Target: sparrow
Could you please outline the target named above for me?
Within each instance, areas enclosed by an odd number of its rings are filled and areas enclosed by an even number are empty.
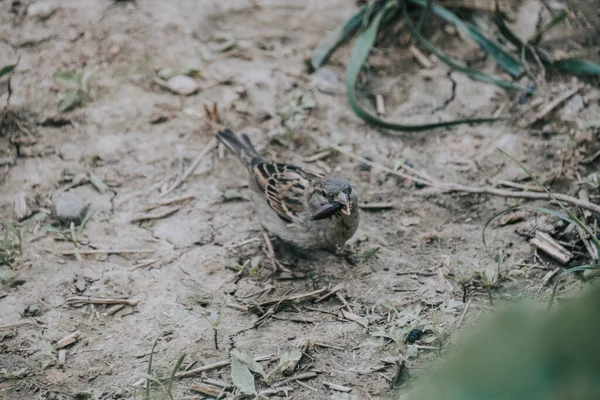
[[[310,250],[319,249],[336,250],[345,244],[357,230],[359,223],[359,213],[357,192],[346,178],[325,176],[294,165],[266,160],[256,151],[248,136],[244,134],[238,136],[228,129],[218,131],[216,138],[232,151],[248,170],[253,203],[260,217],[261,224],[272,235],[301,250]]]

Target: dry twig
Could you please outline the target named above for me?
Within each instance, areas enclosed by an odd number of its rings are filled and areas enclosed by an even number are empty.
[[[203,159],[212,149],[216,147],[217,143],[217,139],[213,138],[204,149],[196,158],[184,173],[166,190],[160,195],[163,197],[170,193],[175,189],[189,177],[195,170]]]
[[[196,195],[192,194],[175,198],[171,199],[165,200],[154,205],[147,207],[144,211],[148,212],[156,208],[168,205],[175,203],[178,203],[183,202],[190,199],[194,199]]]
[[[327,143],[331,148],[356,160],[393,175],[432,187],[447,192],[460,192],[498,196],[508,198],[513,198],[549,200],[551,198],[544,192],[520,191],[513,191],[500,189],[492,187],[481,187],[464,185],[456,183],[436,181],[421,171],[409,167],[403,164],[399,167],[409,173],[404,173],[381,165],[368,160],[342,148],[332,143]],[[564,194],[554,193],[551,195],[558,200],[600,214],[600,205],[599,205]],[[413,172],[416,176],[408,175]]]
[[[77,252],[81,255],[104,254],[121,254],[144,253],[154,253],[155,250],[151,249],[98,249],[94,250],[80,250]],[[73,250],[68,250],[70,251],[64,251],[60,253],[63,255],[74,255],[77,253]]]
[[[122,304],[132,306],[136,306],[139,302],[138,300],[120,299],[107,299],[103,298],[81,297],[73,297],[67,299],[66,302],[68,304],[106,304],[104,305],[111,304],[111,305],[118,304]]]
[[[187,371],[176,373],[175,377],[179,378],[183,378],[192,376],[211,370],[224,367],[230,364],[231,360],[225,360],[219,362],[207,365],[200,367]],[[267,361],[272,360],[275,356],[271,355],[267,355],[263,356],[258,356],[253,358],[256,362]]]
[[[175,213],[184,207],[187,204],[185,203],[177,206],[161,212],[153,214],[145,214],[137,216],[130,220],[131,223],[140,222],[148,220],[152,220],[161,219],[169,216]]]
[[[532,125],[534,123],[543,119],[551,112],[557,107],[572,96],[584,88],[585,84],[579,84],[574,88],[569,91],[558,97],[537,113],[526,123],[526,126]]]

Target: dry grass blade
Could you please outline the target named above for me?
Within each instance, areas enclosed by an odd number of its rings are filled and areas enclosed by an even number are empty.
[[[174,190],[190,176],[195,170],[206,155],[216,147],[217,143],[217,139],[213,138],[204,149],[196,158],[188,168],[183,174],[183,175],[176,180],[166,191],[161,194],[161,197],[163,197],[170,193]]]
[[[207,365],[197,368],[175,374],[175,378],[183,378],[192,376],[200,374],[200,373],[215,369],[224,367],[230,364],[231,360],[225,360],[219,362]],[[266,361],[270,361],[276,357],[272,355],[266,355],[264,356],[259,356],[253,357],[253,360],[257,362]]]
[[[120,299],[107,299],[103,298],[81,297],[73,297],[67,299],[66,302],[68,304],[106,304],[104,305],[111,304],[122,304],[132,306],[136,306],[139,302],[138,300]]]
[[[342,148],[332,143],[328,143],[329,146],[337,151],[372,167],[396,176],[429,186],[447,192],[460,192],[491,195],[509,198],[515,198],[548,200],[552,198],[545,192],[515,191],[505,190],[487,186],[481,187],[464,185],[456,183],[436,181],[432,179],[422,172],[406,166],[402,164],[401,168],[418,176],[417,177],[398,171],[392,169],[368,160]],[[567,195],[551,193],[551,195],[557,200],[600,214],[600,205],[599,205]]]
[[[560,96],[554,100],[541,110],[532,117],[525,125],[528,126],[533,124],[543,119],[558,106],[584,88],[585,84],[579,84],[574,88]]]

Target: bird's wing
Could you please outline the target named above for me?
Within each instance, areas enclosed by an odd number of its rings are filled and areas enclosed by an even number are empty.
[[[270,206],[278,215],[282,219],[287,222],[292,222],[298,215],[307,210],[306,197],[306,191],[309,190],[311,180],[321,178],[318,174],[301,169],[303,168],[288,164],[269,162],[261,162],[252,166],[252,172],[259,187],[264,193],[266,200]]]

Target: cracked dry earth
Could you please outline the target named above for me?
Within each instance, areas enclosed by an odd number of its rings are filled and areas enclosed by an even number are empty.
[[[391,397],[390,384],[397,372],[398,345],[374,336],[349,313],[367,318],[370,330],[390,331],[394,326],[430,328],[434,319],[450,344],[454,333],[488,310],[487,296],[477,284],[469,290],[470,306],[465,312],[461,288],[449,278],[461,264],[494,265],[494,256],[501,253],[503,278],[492,294],[499,301],[535,295],[544,275],[556,265],[533,258],[530,246],[511,226],[490,228],[487,249],[480,239],[486,218],[516,202],[478,195],[442,194],[365,167],[345,156],[334,154],[309,165],[303,160],[321,150],[313,137],[333,137],[356,153],[389,167],[401,159],[441,180],[472,184],[523,178],[522,172],[495,150],[498,146],[539,172],[552,171],[559,165],[565,177],[571,172],[568,156],[574,149],[558,150],[574,136],[566,128],[542,137],[539,129],[518,129],[508,123],[460,127],[416,134],[387,135],[362,123],[349,110],[341,86],[326,92],[313,91],[303,61],[324,34],[342,22],[356,9],[352,1],[338,0],[298,7],[295,1],[261,1],[261,8],[253,9],[249,1],[141,1],[136,3],[85,0],[57,2],[55,11],[45,19],[26,14],[29,1],[0,1],[0,61],[21,59],[12,79],[11,109],[27,111],[38,122],[28,143],[11,145],[3,135],[2,155],[16,161],[1,168],[0,217],[14,221],[14,199],[25,195],[32,209],[48,208],[48,197],[76,174],[90,170],[111,188],[103,194],[85,182],[69,189],[88,201],[95,214],[83,230],[81,249],[144,249],[153,253],[85,254],[82,263],[63,253],[73,246],[40,229],[28,234],[14,280],[0,287],[0,326],[36,321],[32,324],[0,331],[0,399],[70,399],[77,392],[93,392],[99,399],[141,398],[140,378],[144,376],[153,342],[160,336],[153,362],[157,376],[168,374],[181,354],[186,353],[184,369],[226,361],[232,348],[274,357],[262,365],[272,371],[279,356],[310,340],[310,348],[297,373],[316,371],[319,375],[302,385],[291,381],[290,399],[330,398],[332,391],[323,382],[348,386],[355,399]],[[320,170],[343,173],[354,182],[364,203],[393,202],[392,209],[362,211],[360,228],[349,244],[360,256],[379,248],[377,255],[360,258],[355,266],[326,252],[299,259],[280,253],[305,279],[286,279],[273,272],[265,254],[259,222],[246,196],[246,177],[231,155],[211,151],[187,180],[165,198],[160,195],[207,145],[219,127],[208,121],[203,107],[217,105],[222,125],[248,133],[263,154]],[[501,89],[472,81],[439,63],[425,71],[395,44],[385,44],[373,53],[367,90],[384,94],[388,119],[410,123],[490,115],[511,98]],[[51,78],[57,70],[81,70],[86,63],[99,67],[90,84],[92,100],[66,114],[56,114],[57,97],[65,90]],[[340,285],[344,288],[320,302],[307,301],[288,305],[257,326],[257,314],[224,304],[248,304]],[[317,103],[291,137],[270,139],[266,132],[278,126],[277,108],[300,95],[311,95]],[[198,94],[179,97],[154,83],[158,68],[188,69],[191,64],[200,70]],[[176,399],[203,397],[190,389],[207,377],[231,383],[229,366],[176,381],[172,390]],[[138,304],[117,310],[100,305],[73,306],[65,301],[74,296],[135,299]],[[194,195],[193,199],[151,211],[160,214],[179,206],[178,211],[158,219],[129,222],[163,199]],[[405,363],[414,377],[437,356],[426,341]],[[67,348],[64,365],[57,363],[53,343],[78,330],[81,338]],[[330,68],[342,77],[349,49],[346,45],[333,57]],[[227,35],[237,38],[237,45],[222,52],[214,51]],[[216,349],[210,317],[212,312],[220,313]],[[223,194],[232,188],[243,197],[226,201]],[[472,47],[459,45],[452,49],[457,55],[474,51]],[[241,274],[237,270],[247,260],[253,260]],[[494,67],[489,61],[479,61],[488,71]],[[571,79],[556,77],[555,85]],[[25,314],[34,304],[35,316]]]

